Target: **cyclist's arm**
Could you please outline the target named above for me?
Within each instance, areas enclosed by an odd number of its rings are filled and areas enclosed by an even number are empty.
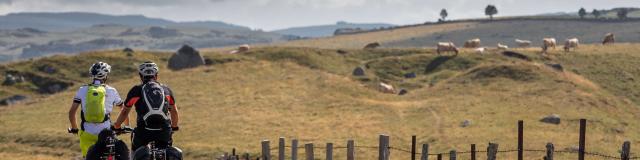
[[[171,106],[171,109],[169,110],[171,118],[171,127],[178,127],[179,117],[178,113],[178,109],[176,105],[174,104],[169,106]]]
[[[121,124],[126,120],[128,119],[128,115],[131,109],[131,107],[123,107],[115,123],[114,122],[114,127],[117,128],[121,128]]]
[[[128,114],[127,114],[123,123],[124,123],[125,126],[130,126],[130,122]],[[121,104],[117,106],[121,108],[120,114],[121,113],[122,113],[126,107],[124,107],[124,103]]]
[[[78,127],[76,120],[76,114],[78,109],[80,105],[80,103],[75,102],[73,103],[72,104],[68,114],[69,121],[72,129],[77,129]]]

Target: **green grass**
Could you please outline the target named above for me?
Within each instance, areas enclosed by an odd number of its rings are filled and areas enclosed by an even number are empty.
[[[353,138],[358,146],[376,146],[378,133],[390,134],[392,147],[409,148],[412,135],[417,135],[418,143],[429,143],[431,152],[447,152],[452,149],[460,151],[468,150],[469,144],[474,143],[482,150],[489,141],[499,143],[501,149],[514,149],[516,145],[517,120],[525,120],[525,148],[542,150],[547,142],[554,142],[558,151],[578,145],[578,118],[588,118],[587,150],[616,155],[624,139],[638,144],[640,137],[640,111],[633,95],[620,88],[640,89],[616,72],[626,72],[635,78],[637,74],[633,63],[637,57],[632,51],[640,49],[640,45],[617,44],[609,47],[585,45],[576,52],[566,54],[559,51],[552,51],[550,56],[540,56],[535,48],[515,50],[533,58],[532,62],[502,56],[493,51],[485,55],[477,55],[464,50],[457,57],[453,57],[425,72],[430,64],[443,58],[434,54],[432,49],[346,50],[347,54],[340,54],[334,49],[288,48],[277,47],[255,48],[249,53],[235,55],[205,52],[204,57],[215,63],[203,67],[178,71],[167,70],[165,64],[161,66],[160,81],[170,86],[175,93],[181,114],[181,131],[175,134],[175,144],[184,150],[187,159],[209,159],[235,148],[241,153],[259,154],[260,140],[270,139],[275,147],[278,137],[299,138],[301,144],[312,142],[318,147],[332,141],[337,146],[345,146],[346,140]],[[64,132],[67,127],[66,113],[74,90],[67,91],[34,100],[28,103],[0,109],[0,156],[13,156],[17,159],[67,159],[78,155],[77,138]],[[376,92],[375,83],[385,80],[394,85],[409,89],[409,94],[401,96]],[[139,81],[133,76],[112,83],[122,94]],[[555,113],[563,117],[560,126],[537,122],[540,118]],[[357,149],[357,159],[376,159],[377,149]],[[367,65],[367,81],[350,75],[354,67]],[[543,64],[549,62],[560,62],[565,68],[565,72],[556,71]],[[409,154],[393,151],[392,159],[407,159]],[[414,79],[402,79],[402,74],[415,71],[419,76]],[[473,125],[463,128],[458,126],[463,120],[471,120]],[[541,154],[526,153],[526,159],[539,159]],[[151,59],[163,59],[164,54],[149,54]],[[500,154],[505,159],[513,159],[516,154]],[[323,157],[324,150],[316,150],[316,157]],[[335,150],[336,156],[342,157],[344,150]],[[110,56],[117,53],[92,53]],[[632,153],[638,153],[640,149],[632,147]],[[95,60],[84,56],[87,61]]]

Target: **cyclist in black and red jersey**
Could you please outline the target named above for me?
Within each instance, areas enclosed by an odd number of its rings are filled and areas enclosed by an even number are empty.
[[[131,107],[135,106],[137,117],[137,125],[132,134],[132,144],[131,149],[134,151],[141,147],[145,146],[151,142],[155,142],[155,146],[163,148],[171,146],[172,140],[172,132],[179,129],[178,124],[179,120],[178,109],[176,105],[174,96],[170,88],[158,82],[157,83],[159,67],[154,63],[149,61],[142,63],[139,67],[139,74],[142,83],[134,86],[129,92],[124,103],[125,107],[123,109],[114,125],[115,130],[119,130],[122,124],[130,112]]]

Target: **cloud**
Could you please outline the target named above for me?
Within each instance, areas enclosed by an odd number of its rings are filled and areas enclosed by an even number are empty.
[[[0,0],[0,5],[5,4],[11,5],[13,1],[11,0]]]

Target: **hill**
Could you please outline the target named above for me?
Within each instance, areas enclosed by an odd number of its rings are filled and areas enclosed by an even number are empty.
[[[33,28],[50,31],[66,31],[94,26],[94,25],[107,24],[116,24],[135,27],[146,26],[160,26],[183,27],[197,27],[224,30],[250,30],[248,27],[240,26],[217,21],[185,22],[178,22],[157,18],[151,18],[140,15],[123,15],[119,16],[94,13],[80,12],[73,12],[51,13],[44,12],[40,13],[34,13],[26,12],[24,13],[13,13],[6,15],[0,17],[0,29],[10,29]]]
[[[627,140],[638,143],[640,128],[636,119],[640,118],[638,84],[634,80],[640,76],[636,64],[640,57],[632,51],[640,49],[638,44],[616,44],[615,46],[583,45],[578,51],[565,54],[558,50],[551,52],[550,56],[540,56],[535,49],[515,49],[531,59],[527,61],[500,55],[499,51],[491,50],[488,54],[480,55],[464,50],[457,57],[435,55],[433,49],[378,49],[374,50],[344,49],[339,52],[335,49],[276,47],[253,48],[251,52],[235,55],[207,52],[204,57],[215,63],[199,68],[171,72],[163,63],[167,54],[147,54],[141,59],[154,59],[162,63],[160,81],[169,85],[177,95],[177,102],[181,110],[181,131],[175,134],[175,144],[183,149],[188,159],[208,159],[234,147],[240,152],[259,153],[259,140],[283,137],[300,139],[302,144],[309,142],[322,143],[333,142],[341,146],[348,138],[355,138],[358,146],[377,146],[377,133],[391,134],[391,145],[408,149],[412,133],[418,135],[418,143],[429,143],[431,151],[442,152],[452,149],[466,150],[471,142],[483,149],[488,141],[500,143],[500,148],[514,148],[516,144],[515,124],[517,120],[524,120],[526,127],[525,138],[526,148],[543,149],[546,142],[554,142],[556,150],[569,150],[578,144],[577,119],[589,118],[587,145],[589,150],[616,155],[622,141]],[[66,114],[74,88],[81,84],[83,69],[69,72],[80,79],[69,90],[7,107],[0,107],[0,156],[22,159],[68,159],[77,155],[77,139],[64,131],[67,126]],[[29,69],[28,65],[49,62],[56,65],[78,61],[85,63],[106,58],[108,62],[126,58],[123,54],[111,51],[71,56],[51,57],[56,59],[43,58],[33,62],[11,63],[11,68]],[[124,69],[112,84],[123,94],[138,81],[126,68],[134,65],[135,60],[114,66],[114,71]],[[410,90],[406,96],[376,92],[376,84],[381,81]],[[550,114],[560,114],[563,123],[557,125],[541,123],[539,119]],[[358,159],[372,159],[378,154],[376,150],[358,149]],[[352,77],[351,72],[358,65],[366,68],[366,77]],[[547,63],[560,63],[563,67],[563,71],[547,67]],[[407,154],[392,154],[394,159],[408,159]],[[539,159],[543,154],[526,154],[527,159]],[[515,154],[500,154],[500,158],[513,159]],[[404,73],[416,73],[416,78],[403,78]],[[458,126],[466,119],[473,123],[467,127]],[[632,147],[632,154],[640,151]],[[576,158],[565,155],[564,159]],[[321,149],[316,156],[323,154]]]
[[[555,37],[561,43],[567,38],[578,37],[581,43],[600,43],[605,33],[615,33],[617,41],[624,42],[640,42],[640,28],[636,27],[640,22],[638,19],[619,20],[596,19],[589,19],[536,17],[507,17],[505,18],[497,18],[493,21],[485,20],[462,20],[443,23],[430,23],[417,25],[401,26],[390,29],[379,30],[347,35],[321,38],[298,40],[276,44],[280,46],[309,47],[326,48],[363,48],[367,43],[378,42],[382,43],[382,47],[393,48],[411,48],[434,47],[437,42],[453,42],[461,47],[464,41],[475,38],[480,38],[482,41],[482,45],[490,48],[495,47],[497,43],[506,44],[515,48],[515,39],[521,39],[530,40],[533,42],[532,46],[540,46],[543,37]]]
[[[395,26],[391,24],[379,23],[350,23],[341,21],[331,25],[306,26],[302,27],[295,27],[284,29],[272,31],[273,32],[285,35],[292,35],[302,37],[308,37],[312,38],[333,36],[335,31],[338,29],[350,28],[354,29],[359,28],[365,30],[373,29],[377,29],[383,27],[390,27]]]

